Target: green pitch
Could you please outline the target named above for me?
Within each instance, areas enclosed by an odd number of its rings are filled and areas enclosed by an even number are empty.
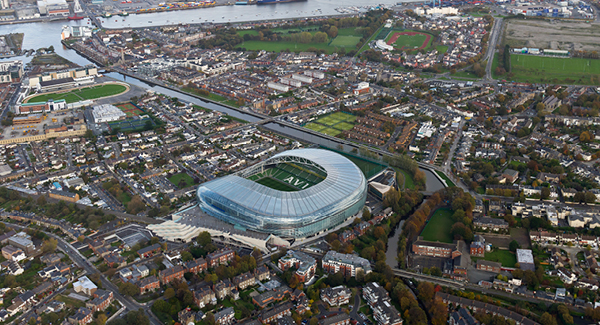
[[[296,191],[298,190],[293,187],[288,185],[276,179],[269,177],[265,177],[255,181],[260,184],[276,190],[290,192]]]
[[[95,86],[72,90],[72,91],[61,93],[51,93],[39,95],[27,100],[27,102],[45,102],[50,99],[58,100],[63,99],[68,103],[78,102],[84,100],[94,99],[111,96],[123,93],[128,89],[125,86],[117,84],[104,84]]]
[[[511,54],[511,71],[514,75],[512,80],[520,82],[538,83],[536,82],[544,83],[549,82],[554,83],[577,84],[600,84],[600,60],[579,58],[562,58],[546,57],[527,55],[519,55]]]
[[[436,210],[424,229],[421,234],[424,240],[431,241],[436,241],[448,243],[453,243],[453,238],[450,232],[453,223],[452,217],[453,211],[447,208],[441,208]]]

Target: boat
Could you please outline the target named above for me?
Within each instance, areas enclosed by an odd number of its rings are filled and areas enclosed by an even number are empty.
[[[266,4],[270,4],[285,3],[292,2],[307,1],[305,0],[257,0],[256,3],[258,5]]]
[[[100,17],[107,18],[109,18],[113,16],[111,15],[113,14],[106,12]]]
[[[79,16],[76,12],[75,14],[68,16],[68,20],[81,20],[85,17],[81,16]]]
[[[119,16],[125,16],[123,17],[128,16],[129,16],[129,13],[126,11],[121,11],[119,14]]]

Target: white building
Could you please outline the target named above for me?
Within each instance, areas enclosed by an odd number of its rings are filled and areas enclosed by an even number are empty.
[[[532,253],[533,252],[529,249],[517,249],[516,254],[517,252],[517,261],[519,264],[521,269],[524,270],[528,270],[535,271],[534,259]]]
[[[102,123],[115,121],[127,118],[126,117],[126,114],[117,107],[113,105],[107,104],[102,105],[94,106],[92,113],[95,123]]]
[[[82,292],[88,295],[92,295],[97,289],[97,287],[87,276],[83,276],[78,279],[78,281],[74,282],[73,284],[73,288],[77,293]]]

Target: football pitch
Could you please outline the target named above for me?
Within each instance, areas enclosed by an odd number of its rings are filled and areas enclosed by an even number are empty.
[[[298,191],[293,187],[288,185],[274,178],[270,177],[264,177],[254,181],[260,184],[276,190],[288,192]]]
[[[565,58],[547,57],[527,55],[519,55],[511,54],[511,72],[515,76],[511,79],[518,82],[539,83],[543,83],[548,82],[570,84],[600,84],[600,60],[579,58]]]

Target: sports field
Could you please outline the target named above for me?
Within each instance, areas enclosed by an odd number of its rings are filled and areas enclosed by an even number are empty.
[[[334,137],[338,135],[344,131],[351,130],[354,126],[354,121],[356,120],[356,116],[340,112],[335,112],[335,113],[327,115],[318,119],[317,121],[308,123],[305,126],[305,127],[314,131],[329,135]]]
[[[453,213],[451,209],[445,208],[441,208],[436,210],[428,222],[421,234],[424,240],[429,241],[436,241],[448,243],[453,243],[453,238],[450,231],[453,224],[452,215]]]
[[[323,172],[307,165],[299,165],[292,163],[281,163],[276,166],[265,170],[263,172],[252,175],[248,179],[276,190],[285,191],[296,191],[309,188],[316,184],[320,183],[326,176]]]
[[[511,73],[514,73],[512,80],[520,82],[537,83],[587,84],[600,85],[600,60],[579,58],[565,58],[545,57],[529,55],[519,55],[511,54]]]
[[[124,121],[109,122],[108,124],[112,131],[113,130],[117,129],[124,132],[144,130],[149,126],[154,127],[155,125],[154,121],[148,117],[141,119],[133,120],[129,119]]]
[[[72,90],[67,92],[51,93],[35,96],[26,100],[26,102],[45,102],[50,99],[58,100],[63,99],[68,103],[72,103],[84,100],[101,98],[120,94],[127,91],[127,87],[119,84],[103,84],[100,85]]]
[[[428,34],[420,32],[408,31],[402,32],[395,32],[390,34],[386,39],[386,44],[394,46],[396,50],[416,50],[423,49],[429,46],[432,36]]]
[[[124,103],[126,104],[123,104],[115,105],[120,109],[125,113],[126,113],[127,117],[130,117],[142,115],[144,112],[140,109],[138,108],[134,105],[130,103]]]

